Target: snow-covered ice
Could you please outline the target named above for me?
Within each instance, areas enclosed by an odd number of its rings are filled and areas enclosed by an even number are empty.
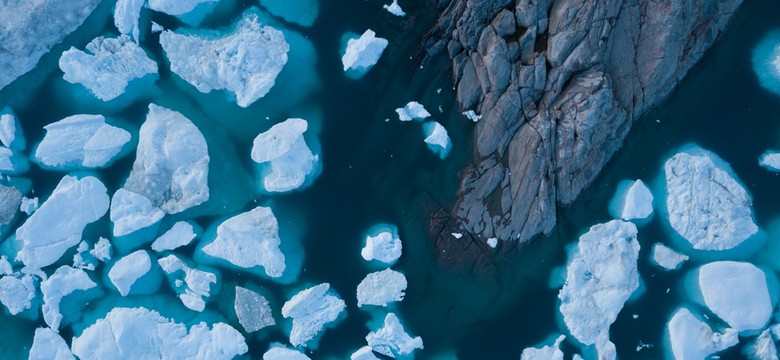
[[[384,326],[370,333],[366,337],[366,341],[371,348],[378,353],[391,357],[406,356],[411,354],[417,349],[423,349],[423,341],[421,337],[412,337],[406,332],[397,316],[393,313],[388,313],[384,320]]]
[[[277,343],[273,343],[267,351],[263,355],[263,360],[310,360],[310,358],[304,354],[297,350],[288,348],[281,344]]]
[[[139,20],[141,11],[147,0],[117,0],[114,13],[114,24],[121,34],[131,35],[137,44],[140,40],[140,35]]]
[[[429,149],[438,155],[442,159],[447,156],[452,146],[451,141],[446,129],[439,123],[435,121],[429,121],[423,124],[423,132],[425,136],[424,142],[428,145]]]
[[[94,271],[98,263],[97,259],[92,256],[89,252],[89,244],[85,241],[82,240],[79,244],[77,248],[77,253],[73,257],[73,267],[81,269],[90,271]]]
[[[778,351],[771,333],[771,329],[766,329],[751,343],[744,348],[745,354],[750,360],[776,360],[780,358],[778,355]]]
[[[67,344],[61,336],[56,332],[49,328],[37,328],[35,331],[32,347],[30,349],[28,360],[70,360],[75,359]]]
[[[660,243],[655,243],[652,248],[652,255],[651,262],[656,265],[666,270],[677,270],[683,263],[689,259],[688,255],[683,255]]]
[[[83,114],[71,116],[45,126],[46,134],[40,144],[35,148],[35,158],[36,162],[47,168],[62,170],[67,170],[83,168],[102,168],[108,166],[121,154],[126,145],[131,139],[131,135],[127,130],[107,124],[104,116]]]
[[[618,186],[618,190],[610,204],[610,211],[613,216],[624,220],[640,220],[649,218],[653,212],[653,196],[649,189],[642,180],[637,180],[627,183],[622,183]]]
[[[395,110],[399,117],[399,121],[424,120],[432,115],[425,109],[423,105],[415,101],[411,101],[402,108],[398,108]]]
[[[393,15],[401,17],[405,16],[406,14],[402,9],[398,3],[398,0],[393,0],[391,4],[387,5],[383,5],[383,8]]]
[[[357,350],[350,356],[350,360],[380,360],[374,353],[372,348],[369,346],[364,346]]]
[[[729,261],[721,261],[705,264],[698,269],[698,285],[705,305],[715,314],[738,331],[760,330],[767,324],[772,315],[773,305],[768,288],[766,274],[760,269],[754,265],[749,263]]]
[[[8,310],[11,315],[16,315],[32,307],[32,303],[36,296],[35,282],[32,275],[25,275],[19,278],[9,275],[0,277],[0,301]]]
[[[212,284],[217,284],[218,279],[216,274],[191,267],[175,255],[171,255],[158,259],[158,263],[166,274],[168,274],[170,284],[178,294],[183,304],[189,309],[200,312],[205,309],[206,302],[205,298],[210,297]]]
[[[308,346],[307,344],[321,333],[326,325],[336,320],[346,307],[344,301],[337,296],[331,294],[329,283],[323,283],[307,289],[300,291],[284,304],[282,310],[282,314],[284,318],[292,318],[292,327],[289,338],[290,342],[293,346]]]
[[[545,345],[539,348],[535,347],[526,348],[522,351],[520,359],[523,360],[563,360],[564,354],[560,349],[560,345],[565,338],[565,335],[559,335],[555,340],[553,344],[549,345]]]
[[[357,287],[357,293],[358,307],[365,305],[386,306],[392,302],[402,301],[405,295],[405,291],[407,287],[407,281],[405,275],[399,272],[391,269],[374,272],[369,274],[361,281]]]
[[[235,293],[234,309],[241,325],[248,334],[276,324],[269,302],[265,297],[251,290],[236,285]]]
[[[84,270],[75,268],[68,266],[62,266],[55,271],[49,278],[41,282],[40,286],[43,299],[42,309],[43,317],[47,325],[56,331],[59,329],[63,316],[60,311],[60,303],[63,298],[77,291],[85,291],[98,286]]]
[[[297,189],[304,185],[306,181],[317,175],[319,168],[319,156],[313,154],[306,142],[303,134],[308,130],[308,123],[305,119],[291,118],[273,126],[268,130],[255,137],[251,153],[251,159],[265,167],[261,170],[262,186],[267,192],[284,192]]]
[[[388,44],[386,39],[375,37],[376,33],[368,28],[358,39],[349,39],[344,53],[341,59],[344,71],[353,71],[357,73],[365,73],[377,63]]]
[[[26,139],[23,133],[20,121],[13,111],[7,107],[0,111],[0,144],[8,148],[13,151],[18,151],[26,149]]]
[[[774,151],[768,151],[760,156],[759,161],[759,165],[773,172],[780,172],[780,152]]]
[[[402,253],[402,244],[401,240],[398,236],[396,227],[391,225],[383,226],[382,225],[375,227],[380,231],[376,232],[369,232],[365,240],[365,245],[361,251],[362,257],[367,261],[376,260],[385,264],[391,266],[399,259]]]
[[[146,250],[138,250],[117,260],[108,272],[108,277],[114,285],[123,297],[128,295],[134,283],[150,271],[152,265],[151,258]]]
[[[159,252],[176,249],[180,247],[189,245],[197,236],[196,229],[191,222],[183,221],[179,221],[173,225],[170,229],[156,239],[151,246],[152,250]]]
[[[727,329],[721,333],[716,333],[705,323],[692,314],[688,308],[680,308],[673,315],[667,325],[667,332],[671,348],[671,352],[675,359],[680,360],[692,360],[705,359],[710,355],[729,348],[737,344],[739,340],[737,331],[733,329]]]
[[[203,6],[203,4],[215,3],[220,0],[148,0],[147,6],[151,9],[156,11],[165,13],[169,15],[178,16],[185,15],[195,10],[199,6]]]
[[[319,12],[319,0],[287,0],[283,1],[275,0],[259,0],[261,5],[272,14],[288,22],[296,24],[305,27],[310,27],[314,24]]]

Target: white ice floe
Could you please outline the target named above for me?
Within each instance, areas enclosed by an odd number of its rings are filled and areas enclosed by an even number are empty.
[[[386,306],[392,302],[402,301],[405,295],[405,291],[407,287],[407,280],[403,273],[390,269],[374,272],[367,275],[360,283],[357,287],[357,298],[359,307],[365,305]]]
[[[482,115],[481,115],[476,114],[473,110],[469,110],[462,113],[465,116],[470,120],[475,123],[482,119]]]
[[[688,255],[683,255],[660,243],[655,243],[652,248],[652,255],[651,262],[656,265],[666,270],[677,270],[683,263],[689,259]]]
[[[262,171],[262,185],[265,190],[271,192],[285,192],[300,188],[306,181],[317,174],[318,168],[319,156],[313,154],[306,142],[303,134],[308,130],[308,123],[305,119],[291,118],[273,126],[265,132],[261,133],[254,139],[251,154],[252,161],[267,167]]]
[[[707,263],[698,269],[698,284],[704,303],[712,312],[738,331],[761,330],[771,318],[773,306],[768,289],[766,274],[760,269],[750,263],[727,261]]]
[[[322,332],[327,324],[335,321],[344,310],[346,306],[343,300],[336,295],[331,295],[330,286],[327,282],[313,287],[300,291],[284,304],[282,310],[282,314],[284,318],[292,318],[292,327],[289,338],[290,342],[293,346],[305,346]]]
[[[89,253],[94,257],[99,260],[105,262],[111,259],[111,244],[109,240],[101,236],[96,243],[93,248]]]
[[[0,276],[9,275],[13,274],[13,267],[9,260],[7,256],[3,255],[1,256],[0,257]]]
[[[207,144],[204,137],[195,125],[180,113],[150,103],[147,119],[141,127],[135,163],[122,191],[133,193],[129,194],[125,193],[118,197],[119,191],[114,196],[111,208],[111,219],[114,224],[114,235],[119,236],[128,234],[156,223],[164,214],[159,211],[170,214],[179,213],[209,200],[208,174],[210,161]]]
[[[779,96],[780,94],[780,45],[780,31],[775,30],[768,33],[754,48],[752,54],[752,61],[753,69],[758,78],[759,82],[763,87]]]
[[[83,291],[91,289],[97,286],[97,285],[84,270],[78,269],[68,266],[62,266],[55,271],[50,277],[42,282],[40,286],[43,297],[42,313],[46,324],[54,330],[58,330],[63,317],[60,311],[60,303],[63,298],[77,291]]]
[[[0,175],[17,175],[25,173],[29,170],[29,160],[19,152],[15,152],[8,148],[0,146]]]
[[[520,360],[563,360],[564,354],[560,349],[560,345],[565,338],[564,334],[557,337],[552,345],[545,345],[539,348],[533,347],[524,349],[521,354]]]
[[[667,193],[666,204],[669,221],[673,229],[697,250],[727,250],[736,247],[758,232],[758,228],[752,218],[752,199],[724,162],[713,153],[700,149],[694,149],[688,152],[680,152],[667,161],[664,167]]]
[[[183,304],[189,309],[200,312],[204,310],[206,303],[205,298],[210,297],[212,284],[217,284],[217,276],[213,273],[193,268],[188,265],[175,255],[170,255],[157,260],[159,264],[165,273],[168,274],[170,284],[178,294]]]
[[[84,168],[102,168],[111,164],[122,152],[126,145],[131,139],[131,134],[124,129],[107,124],[103,115],[93,115],[84,114],[71,116],[45,126],[46,135],[36,149],[34,156],[36,161],[44,167],[61,170],[66,170]]]
[[[341,59],[344,71],[354,71],[358,73],[365,73],[377,63],[388,44],[386,39],[375,37],[376,33],[368,28],[358,39],[349,39],[344,53]]]
[[[108,276],[114,286],[115,286],[122,296],[127,296],[130,292],[131,288],[136,281],[148,273],[151,269],[151,259],[147,251],[143,250],[138,250],[117,260],[108,273]]]
[[[442,158],[445,158],[448,154],[452,146],[451,141],[446,129],[439,123],[435,121],[429,121],[423,124],[423,130],[425,137],[424,141],[428,146],[430,150],[437,154]]]
[[[624,304],[639,287],[639,278],[637,263],[640,246],[637,240],[637,228],[633,223],[616,220],[592,226],[589,231],[581,236],[577,245],[571,254],[567,266],[565,283],[558,296],[561,302],[560,309],[565,325],[573,337],[585,345],[595,345],[600,357],[610,357],[614,350],[614,346],[609,339],[609,327],[616,319]]]
[[[180,34],[167,30],[160,35],[160,42],[171,64],[171,70],[203,93],[224,89],[235,95],[237,104],[242,107],[247,107],[267,94],[274,85],[277,76],[287,62],[289,47],[282,32],[269,26],[262,26],[256,14],[249,12],[240,21],[235,31],[220,38],[190,34]]]
[[[97,178],[90,176],[79,179],[73,176],[64,176],[60,181],[50,197],[27,220],[16,232],[16,240],[22,243],[22,248],[17,255],[17,259],[21,261],[31,269],[38,269],[53,264],[70,248],[77,245],[82,239],[82,232],[87,225],[101,218],[108,211],[109,201],[106,188]]]
[[[103,318],[98,320],[73,339],[72,346],[73,353],[80,359],[102,359],[117,358],[120,353],[123,359],[194,359],[227,360],[246,353],[248,348],[244,338],[239,331],[224,323],[219,322],[210,326],[203,322],[193,325],[188,329],[186,325],[161,316],[158,312],[139,307],[139,308],[114,308]]]
[[[415,101],[411,101],[402,108],[398,108],[395,110],[399,117],[399,121],[424,120],[432,115],[425,109],[423,105]]]
[[[488,238],[486,242],[487,242],[488,246],[492,248],[496,248],[498,244],[498,239],[494,237],[490,238]]]
[[[61,336],[56,332],[49,328],[37,328],[35,331],[32,347],[30,349],[28,360],[70,360],[75,359],[67,344]]]
[[[624,186],[628,184],[622,184],[618,187],[618,191],[611,202],[610,207],[615,217],[625,220],[640,220],[649,218],[653,212],[653,196],[648,187],[640,180],[636,180],[629,186]]]
[[[147,0],[117,0],[114,13],[114,23],[120,33],[132,36],[137,44],[140,40],[140,35],[139,20],[141,11]]]
[[[388,265],[393,265],[400,257],[402,253],[402,243],[400,238],[397,236],[397,228],[393,227],[389,229],[384,229],[377,233],[369,234],[366,236],[365,245],[361,252],[362,257],[367,261],[376,260]]]
[[[721,333],[716,333],[704,322],[700,320],[695,316],[686,308],[680,308],[674,314],[667,325],[667,332],[671,348],[671,352],[676,360],[692,360],[705,359],[710,355],[729,348],[737,344],[739,340],[737,331],[733,329],[727,329]]]
[[[248,334],[276,324],[269,302],[265,297],[251,290],[236,285],[235,291],[234,309],[241,325]]]
[[[122,95],[131,81],[142,78],[148,75],[156,75],[158,71],[157,63],[148,57],[145,51],[127,36],[123,35],[117,38],[111,38],[97,37],[86,46],[85,52],[72,47],[63,53],[59,60],[59,66],[64,74],[63,78],[70,83],[77,83],[83,85],[96,97],[104,101],[110,101]]]
[[[267,351],[263,355],[263,360],[310,360],[310,358],[304,354],[299,351],[294,349],[290,349],[278,343],[273,343]]]
[[[215,3],[220,0],[148,0],[147,5],[150,9],[168,14],[168,15],[179,16],[187,14],[195,10],[199,6],[203,4]]]
[[[279,17],[288,22],[296,24],[305,27],[310,27],[314,24],[319,12],[319,0],[287,0],[283,1],[275,0],[259,0],[260,4],[273,15]]]
[[[13,151],[18,151],[26,149],[26,140],[23,133],[20,121],[13,111],[7,107],[0,111],[0,144],[8,148]]]
[[[780,358],[778,355],[778,351],[771,333],[771,329],[766,329],[751,343],[746,346],[744,350],[747,357],[751,360],[776,360]]]
[[[766,151],[759,159],[759,165],[773,172],[780,172],[780,152],[774,151]]]
[[[25,275],[19,278],[11,275],[0,277],[0,301],[8,310],[11,315],[16,315],[32,307],[32,302],[36,296],[35,282],[32,275]]]
[[[39,200],[37,197],[31,198],[26,197],[22,197],[19,210],[23,212],[28,215],[30,215],[33,213],[38,209],[39,205]]]
[[[383,5],[383,8],[393,15],[401,17],[405,16],[406,14],[402,9],[398,3],[398,0],[393,0],[391,4],[387,5]]]
[[[167,231],[153,242],[151,246],[152,250],[159,252],[176,249],[180,247],[189,245],[197,236],[194,226],[190,222],[184,221],[180,221],[176,223]]]
[[[411,337],[405,330],[397,317],[394,313],[388,313],[384,320],[384,326],[368,334],[366,338],[369,346],[376,352],[390,357],[405,356],[412,354],[417,349],[423,349],[423,340],[419,337]]]
[[[354,352],[350,357],[350,360],[380,360],[374,353],[372,348],[369,346],[363,346],[363,347]]]

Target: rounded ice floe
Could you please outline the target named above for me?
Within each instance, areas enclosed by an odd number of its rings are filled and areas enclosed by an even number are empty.
[[[13,151],[18,151],[26,149],[26,140],[23,133],[20,121],[13,111],[10,108],[6,107],[0,112],[0,144],[8,148]]]
[[[40,144],[36,147],[34,157],[36,162],[46,168],[61,170],[86,169],[107,167],[122,154],[127,144],[131,139],[131,134],[124,129],[107,124],[105,118],[101,115],[92,115],[85,114],[71,116],[45,126],[46,134]]]
[[[218,281],[217,275],[213,273],[193,268],[175,255],[171,255],[158,259],[158,263],[164,272],[168,275],[168,279],[171,286],[177,293],[183,304],[188,308],[195,311],[201,312],[205,309],[206,301],[211,295],[212,284],[216,285]]]
[[[277,343],[273,343],[267,351],[263,355],[263,360],[310,360],[310,358],[304,354],[299,351],[294,349],[290,349],[281,344]]]
[[[429,149],[438,155],[442,159],[447,156],[452,146],[451,141],[446,129],[439,123],[435,121],[429,121],[423,124],[423,131],[425,136],[424,142],[428,145]]]
[[[759,165],[770,171],[775,172],[780,172],[780,152],[774,151],[766,151],[759,159]]]
[[[159,252],[176,249],[180,247],[188,245],[197,237],[196,228],[192,223],[185,221],[179,221],[173,225],[170,229],[156,239],[151,246],[152,250]]]
[[[67,344],[61,336],[56,332],[49,328],[36,328],[34,336],[33,343],[30,349],[28,360],[70,360],[75,359]]]
[[[664,167],[667,193],[666,209],[670,226],[696,250],[728,250],[736,247],[759,231],[752,217],[752,199],[725,163],[712,152],[696,148],[675,155],[666,162]]]
[[[122,296],[127,296],[130,292],[134,284],[151,270],[152,267],[151,258],[146,250],[138,250],[117,260],[108,272],[108,276],[114,286],[115,286]],[[159,288],[159,280],[157,284]]]
[[[744,352],[747,357],[752,360],[775,360],[779,358],[778,351],[776,346],[770,329],[766,329],[751,343],[744,348]]]
[[[737,331],[733,329],[727,329],[721,333],[713,332],[711,328],[705,323],[692,314],[690,310],[686,308],[680,308],[673,315],[667,325],[667,334],[671,353],[676,360],[692,360],[705,359],[710,355],[729,348],[737,344],[739,340]]]
[[[359,307],[365,305],[386,306],[392,302],[402,301],[405,295],[405,291],[407,287],[407,281],[405,276],[400,272],[389,269],[383,270],[368,274],[360,283],[357,287],[357,298]]]
[[[283,1],[277,0],[259,0],[260,4],[273,15],[279,17],[288,22],[296,24],[305,27],[310,27],[314,24],[319,12],[319,0],[287,0]]]
[[[146,53],[140,46],[133,42],[129,36],[123,35],[117,38],[111,38],[97,37],[86,46],[86,52],[73,48],[64,52],[59,60],[59,66],[64,74],[63,78],[70,83],[81,84],[100,100],[107,101],[113,100],[123,94],[131,81],[142,78],[148,75],[156,75],[158,71],[157,63],[150,59]]]
[[[19,278],[11,275],[0,277],[0,301],[8,310],[11,315],[16,315],[31,308],[36,295],[36,291],[34,279],[31,275],[25,275]]]
[[[616,220],[592,226],[589,231],[580,237],[576,247],[570,255],[566,271],[566,281],[558,296],[560,300],[560,309],[565,324],[572,336],[584,345],[595,345],[600,358],[614,351],[614,346],[609,339],[609,327],[616,319],[624,304],[639,287],[639,278],[637,263],[640,246],[637,240],[637,228],[633,223]]]
[[[372,348],[369,346],[363,346],[363,347],[354,352],[350,357],[350,360],[380,360],[374,353]]]
[[[53,264],[70,248],[77,245],[82,239],[82,232],[87,225],[99,219],[107,212],[109,205],[109,200],[106,187],[97,178],[90,176],[79,179],[73,176],[64,176],[51,195],[41,206],[16,232],[16,240],[22,243],[22,248],[17,255],[17,259],[21,261],[28,267],[32,269],[38,269]]]
[[[251,290],[236,285],[235,291],[234,309],[241,325],[248,334],[276,324],[269,302],[265,297]]]
[[[391,225],[379,225],[374,227],[375,231],[369,231],[365,241],[365,245],[361,252],[362,257],[367,261],[377,260],[391,267],[399,259],[402,253],[402,242],[398,235],[396,227]]]
[[[564,354],[560,349],[560,345],[565,338],[564,334],[557,337],[552,345],[545,345],[539,348],[533,347],[524,349],[521,354],[520,360],[563,360]]]
[[[624,220],[641,220],[649,218],[653,212],[653,196],[648,187],[640,180],[636,180],[632,182],[622,182],[618,185],[618,189],[609,206],[611,215]]]
[[[391,357],[406,356],[411,354],[417,349],[423,349],[423,340],[419,337],[412,337],[406,332],[397,316],[393,313],[388,313],[385,318],[383,327],[380,328],[370,333],[366,336],[366,340],[369,346],[376,352]]]
[[[303,135],[308,130],[308,124],[306,120],[297,118],[291,118],[273,126],[268,130],[255,137],[251,153],[251,157],[254,162],[261,164],[262,187],[269,192],[285,192],[297,189],[303,186],[307,180],[312,180],[319,172],[319,156],[313,154],[306,142]]]
[[[210,326],[203,322],[193,325],[188,329],[186,325],[161,316],[158,312],[139,307],[140,308],[116,308],[87,328],[78,336],[74,337],[72,343],[72,351],[79,359],[102,359],[115,358],[120,354],[127,359],[232,359],[247,352],[248,348],[244,338],[239,331],[224,323],[218,322]]]
[[[768,322],[772,314],[773,305],[768,288],[766,274],[760,269],[749,263],[726,261],[720,261],[703,265],[698,270],[698,286],[704,303],[712,312],[738,331],[761,330]]]
[[[432,115],[425,109],[423,105],[415,101],[411,101],[402,108],[398,108],[395,110],[399,117],[399,121],[424,120]]]
[[[139,20],[141,11],[147,0],[117,0],[114,13],[114,24],[121,34],[131,35],[137,44],[140,40],[140,35]]]
[[[688,256],[681,254],[662,244],[657,243],[652,246],[652,255],[651,262],[656,265],[666,270],[677,270],[683,263],[689,259]]]
[[[282,32],[271,27],[261,25],[256,14],[248,11],[239,22],[235,30],[231,33],[219,38],[207,35],[189,34],[179,34],[166,29],[160,36],[160,42],[171,64],[171,70],[203,93],[224,89],[229,91],[235,96],[237,104],[242,107],[247,107],[267,94],[274,85],[276,78],[286,63],[289,47]]]
[[[294,346],[308,346],[310,342],[320,335],[326,325],[336,320],[345,309],[346,306],[343,300],[336,295],[331,295],[330,286],[327,282],[313,287],[300,291],[284,304],[282,310],[282,314],[284,318],[292,318],[292,326],[289,337],[290,343]]]
[[[391,4],[387,5],[383,5],[383,8],[393,15],[401,17],[405,16],[406,14],[402,9],[398,3],[398,0],[393,0]]]
[[[344,53],[341,59],[344,72],[351,71],[361,74],[366,72],[377,63],[389,42],[385,39],[375,37],[376,33],[368,28],[358,39],[349,39]]]
[[[769,32],[753,50],[752,55],[752,61],[753,69],[762,87],[780,96],[780,31],[775,31]]]
[[[42,282],[40,286],[43,297],[42,313],[46,324],[53,329],[59,329],[63,316],[60,311],[60,303],[63,298],[77,291],[85,291],[97,287],[97,285],[84,270],[78,269],[68,266],[62,266],[55,271],[50,277]]]

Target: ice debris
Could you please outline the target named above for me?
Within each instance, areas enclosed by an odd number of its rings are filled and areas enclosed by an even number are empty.
[[[300,291],[284,304],[282,310],[282,314],[284,318],[292,318],[292,328],[290,332],[290,343],[294,346],[305,346],[322,332],[327,324],[335,321],[344,310],[346,306],[343,300],[336,295],[331,295],[329,290],[331,286],[327,283],[323,283],[307,289]]]
[[[7,107],[0,111],[0,144],[13,151],[18,151],[26,149],[26,140],[24,136],[20,121],[13,111]]]
[[[104,116],[98,115],[81,114],[71,116],[45,126],[46,134],[41,142],[35,149],[35,161],[44,167],[59,170],[87,169],[107,167],[122,154],[126,145],[131,139],[131,134],[124,129],[107,124]]]
[[[349,39],[344,53],[341,59],[344,72],[353,71],[357,73],[365,73],[377,63],[388,44],[386,39],[375,37],[376,33],[368,28],[358,39]]]
[[[380,360],[374,353],[372,348],[369,346],[364,346],[357,350],[350,356],[350,360]]]
[[[383,5],[383,8],[393,15],[401,17],[405,16],[406,14],[402,9],[398,3],[398,0],[393,0],[391,4],[387,5]]]
[[[610,209],[613,216],[625,220],[640,220],[649,218],[653,212],[653,195],[642,180],[635,180],[628,185],[626,182],[618,186],[618,190],[610,204]]]
[[[776,360],[779,358],[777,349],[770,329],[766,329],[751,343],[744,348],[745,355],[752,360]]]
[[[303,134],[308,130],[308,123],[305,119],[291,118],[273,126],[268,130],[255,137],[251,153],[251,157],[254,162],[261,164],[262,187],[269,192],[285,192],[297,189],[304,185],[306,180],[310,180],[317,175],[319,168],[319,156],[313,154],[306,142]]]
[[[780,45],[780,31],[776,30],[767,34],[754,48],[752,54],[752,61],[753,69],[759,81],[760,85],[779,96],[780,94]]]
[[[28,309],[32,308],[33,302],[36,296],[35,282],[32,275],[24,275],[20,277],[16,277],[12,275],[0,277],[0,301],[8,310],[11,315],[16,315]]]
[[[759,165],[765,168],[770,171],[775,172],[780,172],[780,152],[774,151],[768,151],[760,156],[759,161]]]
[[[28,215],[32,215],[39,207],[39,200],[37,197],[31,198],[26,197],[22,197],[19,208],[19,210],[23,212]],[[0,224],[3,223],[1,214],[0,216]],[[0,208],[2,208],[2,205],[0,205]]]
[[[117,0],[114,13],[114,23],[120,34],[131,35],[137,44],[140,40],[140,35],[139,20],[141,11],[147,0]]]
[[[171,255],[158,259],[158,263],[166,274],[168,274],[170,284],[178,294],[183,304],[189,309],[200,312],[204,310],[206,303],[205,298],[210,297],[212,284],[216,285],[218,280],[216,274],[191,267],[175,255]]]
[[[94,246],[92,250],[90,250],[90,254],[97,259],[101,261],[105,262],[111,259],[111,244],[109,240],[101,236]]]
[[[388,313],[384,320],[384,326],[368,334],[366,338],[369,346],[376,352],[393,358],[412,354],[417,349],[423,349],[423,340],[419,337],[412,337],[406,332],[397,316],[393,313]]]

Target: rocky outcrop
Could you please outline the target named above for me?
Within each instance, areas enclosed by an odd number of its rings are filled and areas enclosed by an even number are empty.
[[[458,221],[447,223],[452,230],[462,229],[471,234],[459,240],[498,238],[502,240],[517,239],[522,243],[540,234],[549,234],[555,225],[557,207],[569,205],[591,184],[622,144],[633,122],[668,94],[719,36],[742,0],[648,0],[435,0],[442,12],[438,23],[425,44],[429,57],[446,50],[452,60],[457,99],[463,111],[472,110],[482,116],[474,131],[474,162],[464,171],[456,205],[450,214]]]

